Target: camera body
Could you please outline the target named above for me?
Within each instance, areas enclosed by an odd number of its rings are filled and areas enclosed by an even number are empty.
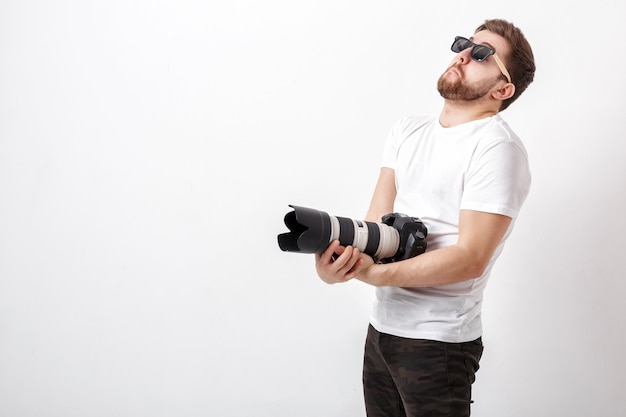
[[[399,239],[398,250],[393,256],[381,259],[380,260],[381,263],[387,263],[399,261],[411,258],[421,254],[426,251],[427,244],[426,240],[427,234],[427,228],[419,218],[413,217],[399,213],[392,213],[382,216],[382,223],[397,230],[399,235]]]
[[[299,206],[290,205],[294,210],[285,215],[284,221],[290,232],[278,235],[278,245],[284,251],[306,253],[322,253],[333,240],[339,240],[342,246],[352,246],[369,255],[378,262],[389,263],[411,258],[425,252],[426,246],[427,228],[419,218],[409,216],[399,213],[391,213],[383,216],[381,223],[353,220],[348,218],[332,216],[322,211]]]

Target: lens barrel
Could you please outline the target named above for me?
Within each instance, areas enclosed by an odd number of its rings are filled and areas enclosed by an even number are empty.
[[[396,213],[386,216],[387,221],[382,223],[353,220],[348,218],[331,216],[325,212],[300,206],[290,205],[294,210],[285,215],[284,221],[290,232],[278,235],[278,244],[283,251],[307,253],[322,253],[333,240],[338,240],[344,246],[352,246],[378,260],[386,258],[392,261],[398,260],[406,253],[410,252],[412,257],[425,251],[425,244],[426,230],[420,220]],[[412,248],[408,251],[401,245],[408,241],[403,235],[413,232],[417,229],[424,232],[409,240],[412,246],[417,239],[420,244],[417,249]]]

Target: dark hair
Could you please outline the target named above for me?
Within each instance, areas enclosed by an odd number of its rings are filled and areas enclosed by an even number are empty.
[[[486,30],[498,34],[508,41],[511,48],[510,56],[502,57],[510,74],[512,82],[515,86],[515,92],[513,96],[508,99],[503,101],[500,110],[504,110],[518,98],[526,89],[533,80],[536,67],[535,65],[533,52],[529,43],[521,30],[508,21],[500,19],[487,20],[477,28],[475,32]]]

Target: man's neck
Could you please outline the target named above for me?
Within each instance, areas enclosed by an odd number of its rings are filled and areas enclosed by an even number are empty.
[[[473,105],[466,102],[460,103],[446,100],[443,108],[440,114],[439,121],[442,127],[447,128],[456,126],[465,123],[497,115],[498,111],[497,109],[482,105]]]

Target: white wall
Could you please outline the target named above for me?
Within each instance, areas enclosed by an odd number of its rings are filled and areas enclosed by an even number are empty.
[[[359,368],[372,289],[358,282],[328,287],[315,276],[311,255],[281,253],[275,241],[290,203],[356,218],[364,215],[377,174],[382,142],[393,121],[410,113],[437,113],[442,105],[434,83],[452,57],[449,46],[454,35],[469,34],[486,18],[503,17],[520,25],[533,45],[538,68],[534,85],[503,115],[526,142],[535,179],[531,193],[488,287],[485,309],[485,354],[475,387],[474,415],[492,417],[625,415],[626,368],[623,299],[625,272],[626,143],[622,129],[625,98],[623,37],[626,6],[616,1],[597,0],[591,9],[579,3],[476,1],[469,2],[367,1],[138,1],[3,1],[0,6],[0,416],[363,416]]]

